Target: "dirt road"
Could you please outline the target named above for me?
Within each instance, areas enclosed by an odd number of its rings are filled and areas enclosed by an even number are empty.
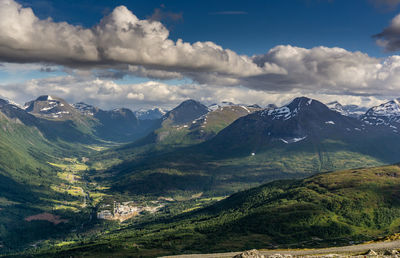
[[[296,256],[316,255],[323,254],[345,254],[349,255],[354,254],[361,254],[371,249],[376,251],[390,249],[400,249],[400,239],[395,241],[387,242],[381,242],[365,244],[356,245],[340,247],[336,247],[320,249],[313,249],[303,250],[305,249],[297,250],[268,250],[260,251],[261,254],[265,255],[284,254]],[[179,255],[175,256],[167,256],[165,257],[184,258],[211,258],[228,257],[232,257],[242,252],[232,252],[230,253],[202,254]]]

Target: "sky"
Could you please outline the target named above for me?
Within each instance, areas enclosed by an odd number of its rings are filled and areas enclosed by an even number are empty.
[[[400,0],[308,0],[198,1],[158,0],[154,1],[58,0],[0,0],[0,96],[22,104],[43,94],[55,95],[73,103],[81,101],[107,109],[125,107],[135,109],[157,107],[171,108],[189,97],[209,104],[227,101],[238,103],[265,105],[271,103],[282,105],[295,97],[304,95],[326,102],[337,100],[342,103],[372,106],[400,96]]]

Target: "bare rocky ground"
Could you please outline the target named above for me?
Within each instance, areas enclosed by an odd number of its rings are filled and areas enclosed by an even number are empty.
[[[165,257],[184,258],[220,258],[224,257],[243,258],[279,258],[302,257],[400,257],[400,240],[395,241],[385,242],[379,242],[356,245],[340,247],[336,247],[320,249],[282,250],[251,250],[243,252],[218,253],[212,254],[195,254],[171,256],[167,256]]]

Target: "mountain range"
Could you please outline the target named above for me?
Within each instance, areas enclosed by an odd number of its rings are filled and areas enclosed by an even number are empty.
[[[270,229],[266,225],[260,233],[253,225],[261,225],[259,220],[274,220],[277,214],[290,203],[299,202],[301,209],[307,210],[307,221],[302,229],[307,236],[328,239],[327,235],[360,239],[361,227],[371,237],[393,231],[394,221],[390,214],[397,212],[386,205],[387,213],[378,215],[364,209],[363,215],[352,210],[349,218],[330,206],[322,206],[319,198],[326,199],[339,194],[349,182],[345,176],[340,178],[341,191],[327,184],[336,177],[327,175],[322,187],[318,175],[309,180],[269,183],[274,180],[302,178],[335,170],[349,169],[337,175],[352,174],[356,168],[379,166],[398,162],[400,155],[400,134],[398,130],[400,119],[400,107],[397,99],[369,109],[361,114],[361,108],[333,103],[326,105],[316,100],[300,96],[282,107],[237,104],[226,102],[207,106],[195,100],[187,100],[169,111],[157,109],[135,112],[125,108],[106,110],[84,103],[71,104],[55,96],[44,95],[26,103],[23,107],[8,100],[0,99],[0,247],[0,253],[16,252],[42,239],[59,238],[85,239],[99,230],[110,229],[116,224],[104,224],[93,218],[96,211],[114,203],[131,201],[148,203],[169,200],[158,216],[177,215],[188,209],[207,208],[195,213],[185,213],[171,222],[184,228],[193,221],[206,231],[200,233],[215,240],[215,252],[228,241],[221,236],[226,228],[211,218],[215,215],[223,221],[232,211],[248,204],[247,200],[260,208],[264,203],[276,213],[269,213],[262,209],[246,208],[248,213],[235,213],[235,219],[228,218],[226,225],[239,225],[248,231],[254,241],[256,235],[264,235],[259,247],[267,243],[288,244],[296,242],[302,236],[286,233],[296,227],[284,220],[275,220],[280,228]],[[396,171],[394,166],[365,170],[374,172],[357,173],[358,179],[367,174],[376,181],[382,178],[385,182],[375,187],[386,187],[387,181]],[[281,207],[267,194],[287,191],[294,188],[291,196],[281,195],[278,201],[286,204]],[[244,232],[233,226],[229,226],[230,233],[237,243],[242,242]],[[267,185],[237,194],[212,206],[215,200],[264,183]],[[45,220],[29,221],[36,216],[51,216],[53,223]],[[200,251],[207,243],[194,238],[201,243],[200,248],[186,247],[190,250]],[[314,197],[314,185],[324,188]],[[199,222],[203,217],[211,226],[207,228]],[[310,194],[310,201],[298,201]],[[209,232],[217,232],[218,238],[211,237]],[[346,197],[339,204],[352,201]],[[326,244],[336,241],[333,236]],[[353,220],[364,221],[361,226]],[[363,183],[355,191],[367,186]],[[256,199],[264,194],[267,199]],[[337,222],[334,216],[342,216]],[[319,234],[311,236],[315,229]],[[354,195],[350,190],[344,194]],[[301,216],[291,213],[287,216]],[[240,244],[235,248],[245,248]],[[362,219],[356,216],[368,216]],[[234,249],[235,245],[226,245]]]
[[[186,142],[167,150],[156,144],[153,150],[132,158],[122,155],[123,162],[103,172],[103,176],[114,175],[109,179],[115,190],[143,194],[147,193],[160,194],[173,191],[216,191],[222,194],[229,193],[230,189],[239,189],[276,179],[302,177],[318,172],[357,167],[382,165],[398,161],[400,153],[400,134],[391,126],[379,126],[368,124],[357,118],[343,115],[330,109],[321,102],[300,96],[281,108],[255,110],[244,116],[238,117],[230,124],[225,126],[213,136],[197,142]],[[137,153],[137,144],[123,149],[120,153]],[[183,139],[182,133],[172,141],[167,146],[179,142],[175,139]],[[189,125],[180,125],[180,130],[189,129]]]

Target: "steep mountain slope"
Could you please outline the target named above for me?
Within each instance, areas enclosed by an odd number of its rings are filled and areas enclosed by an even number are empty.
[[[46,130],[57,124],[58,124],[59,135],[61,138],[73,131],[74,137],[68,137],[68,140],[77,139],[82,142],[86,137],[85,142],[92,141],[106,141],[131,142],[144,136],[153,130],[156,120],[147,120],[139,121],[131,110],[123,108],[107,111],[98,108],[84,103],[79,103],[71,105],[61,98],[45,95],[39,97],[35,100],[29,102],[25,104],[25,111],[33,115],[45,124],[42,130]],[[63,127],[69,130],[63,132]]]
[[[336,101],[325,104],[332,110],[338,112],[343,115],[348,116],[355,117],[359,117],[362,115],[364,115],[367,110],[368,109],[364,107],[360,107],[356,105],[344,105],[344,106],[337,101]]]
[[[72,120],[75,119],[79,120],[81,117],[79,112],[64,100],[60,98],[48,95],[40,96],[35,100],[25,103],[24,108],[26,111],[38,117],[49,119],[55,119],[64,120],[68,119]]]
[[[383,127],[391,127],[395,132],[399,131],[397,129],[400,124],[400,103],[398,99],[393,100],[382,104],[378,106],[373,107],[366,112],[362,117],[361,115],[361,120],[365,122],[366,124]]]
[[[342,106],[339,102],[335,101],[333,102],[331,102],[326,104],[328,108],[329,107],[332,110],[337,112],[345,116],[348,116],[349,114],[349,112],[348,111],[344,109],[343,104]]]
[[[81,102],[73,105],[73,107],[83,115],[92,121],[92,128],[93,132],[97,137],[107,141],[130,142],[138,139],[144,136],[153,130],[159,122],[156,120],[138,120],[134,113],[130,109],[124,108],[109,110],[104,110]]]
[[[42,120],[7,102],[0,100],[0,246],[0,253],[20,248],[30,242],[45,238],[71,229],[74,223],[56,225],[46,222],[30,223],[24,220],[28,216],[41,213],[45,211],[69,217],[68,212],[62,211],[55,211],[51,209],[58,202],[60,203],[67,200],[75,200],[72,196],[52,190],[52,186],[65,183],[57,174],[58,170],[50,166],[49,162],[55,162],[58,157],[77,155],[82,153],[82,146],[78,145],[65,144],[61,141],[52,141],[38,128],[51,124],[43,124]]]
[[[172,110],[166,113],[164,117],[164,123],[166,123],[176,125],[184,124],[192,121],[208,113],[208,108],[204,105],[197,101],[193,100],[186,100]]]
[[[165,114],[161,119],[155,120],[154,127],[154,131],[149,134],[145,137],[132,145],[133,149],[139,146],[153,145],[155,144],[170,145],[179,145],[192,144],[194,140],[189,137],[187,137],[189,125],[195,120],[209,112],[208,108],[199,102],[194,100],[186,100],[176,107],[170,111]]]
[[[237,120],[232,124],[220,132],[208,145],[216,146],[218,151],[226,152],[230,150],[235,152],[240,151],[256,152],[265,149],[269,149],[268,145],[273,145],[276,143],[290,144],[302,141],[313,142],[339,134],[345,136],[352,134],[355,132],[365,133],[368,131],[363,123],[356,119],[344,116],[331,110],[321,102],[303,97],[295,99],[287,105],[276,109],[259,111]]]
[[[161,120],[155,120],[153,125],[156,129],[145,137],[134,142],[123,146],[108,150],[92,158],[92,162],[100,163],[113,164],[132,159],[138,156],[142,156],[153,155],[149,153],[170,151],[171,150],[200,143],[212,138],[220,131],[238,118],[244,116],[261,109],[258,105],[238,105],[231,103],[223,103],[220,105],[215,104],[208,107],[207,113],[198,117],[198,113],[193,114],[189,122],[182,124],[176,124],[168,112]],[[184,105],[180,105],[170,112],[177,113],[190,113],[190,110],[198,110],[194,108],[186,109],[191,103],[202,108],[204,114],[204,106],[197,102],[193,101],[189,101]],[[108,166],[103,164],[100,167]]]
[[[168,111],[163,110],[165,109],[157,108],[152,108],[154,109],[144,110],[143,109],[141,110],[135,111],[134,113],[139,120],[154,120],[162,118]]]
[[[225,105],[214,105],[210,107],[210,112],[193,121],[189,127],[190,133],[192,137],[200,139],[205,140],[211,139],[213,137],[219,132],[237,119],[241,117],[245,116],[254,112],[261,109],[261,108],[257,106],[237,105],[230,103]]]
[[[32,114],[23,109],[13,104],[10,104],[4,100],[0,102],[0,111],[7,117],[25,125],[28,126],[37,128],[44,136],[46,138],[52,141],[58,141],[58,143],[81,143],[85,144],[98,142],[98,141],[91,131],[91,122],[85,119],[63,100],[52,101],[39,100],[38,103],[32,101],[28,110],[32,110]],[[48,104],[54,107],[54,113],[48,113],[48,111],[44,114],[40,114],[40,106],[45,106],[47,102],[56,104]],[[69,112],[67,113],[61,113],[57,115],[58,112]],[[58,111],[60,110],[71,110],[69,111]],[[58,116],[59,117],[52,117],[53,115]],[[39,109],[39,111],[34,111]]]
[[[259,107],[242,105],[236,105],[232,103],[224,103],[220,105],[215,104],[208,107],[194,100],[188,100],[183,102],[171,111],[167,112],[159,122],[159,128],[145,138],[134,145],[156,144],[166,146],[184,146],[202,142],[213,137],[221,130],[240,117],[251,113],[260,109]]]
[[[356,169],[320,174],[301,180],[277,181],[235,194],[206,208],[180,215],[171,219],[165,219],[145,224],[133,225],[125,229],[119,229],[102,236],[56,250],[45,251],[41,254],[51,254],[81,256],[102,256],[105,249],[108,256],[158,256],[171,254],[225,252],[259,248],[289,248],[319,247],[346,245],[350,242],[364,241],[373,239],[397,232],[400,225],[400,169],[398,165],[363,169]],[[133,244],[140,248],[127,248]]]
[[[135,157],[107,171],[104,175],[111,174],[114,189],[123,191],[127,190],[136,193],[145,193],[162,194],[179,191],[212,191],[221,193],[232,193],[232,191],[276,179],[285,178],[303,177],[316,172],[367,166],[373,166],[397,162],[400,155],[400,135],[390,128],[371,126],[355,118],[344,116],[337,112],[331,110],[319,101],[302,97],[297,98],[287,105],[277,109],[258,111],[238,119],[221,131],[214,137],[203,143],[182,148],[176,148],[169,151],[155,151]]]

